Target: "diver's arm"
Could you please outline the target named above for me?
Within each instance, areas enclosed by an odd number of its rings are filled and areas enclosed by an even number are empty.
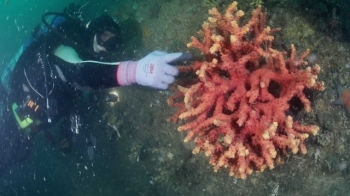
[[[102,89],[115,87],[120,85],[117,82],[116,76],[116,72],[118,67],[118,65],[103,65],[92,63],[88,63],[83,65],[80,69],[78,78],[79,77],[81,82],[94,89]]]
[[[54,64],[59,77],[62,81],[67,82],[77,87],[88,90],[98,90],[120,86],[117,82],[116,76],[116,72],[118,65],[102,65],[94,63],[86,63],[76,64],[67,62],[61,59],[57,58]]]
[[[128,61],[117,63],[110,63],[113,65],[102,65],[104,62],[98,63],[99,62],[92,63],[92,61],[82,61],[74,49],[64,46],[59,46],[53,54],[60,59],[65,61],[65,63],[61,63],[63,71],[57,71],[63,73],[63,75],[68,75],[68,80],[73,82],[73,84],[83,87],[84,86],[94,89],[110,88],[111,87],[128,85],[136,83],[145,86],[147,86],[159,89],[167,89],[169,85],[174,82],[175,77],[178,73],[178,69],[170,64],[177,61],[190,59],[192,55],[188,53],[168,53],[159,51],[155,51],[138,61]]]
[[[78,87],[85,89],[97,90],[119,86],[117,82],[116,75],[116,71],[119,63],[112,63],[108,65],[103,65],[104,62],[92,61],[83,61],[79,56],[74,49],[68,46],[60,45],[56,49],[53,53],[54,54],[51,58],[54,63],[56,69],[59,77],[65,82],[66,81]]]

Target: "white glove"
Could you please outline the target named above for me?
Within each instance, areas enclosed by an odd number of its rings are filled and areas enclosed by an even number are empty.
[[[175,77],[178,73],[178,69],[175,67],[169,64],[177,61],[186,60],[190,59],[193,56],[189,53],[168,53],[160,51],[155,51],[138,61],[131,61],[121,62],[118,67],[117,72],[117,78],[118,84],[122,86],[131,84],[136,83],[145,86],[161,89],[167,89],[169,85],[175,81]]]

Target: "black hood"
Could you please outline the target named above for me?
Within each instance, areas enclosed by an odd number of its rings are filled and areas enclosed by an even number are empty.
[[[89,24],[88,29],[92,37],[93,38],[96,34],[97,42],[98,44],[106,48],[108,50],[106,51],[111,51],[119,49],[122,43],[121,35],[121,31],[120,27],[113,18],[108,15],[102,15],[93,21]]]

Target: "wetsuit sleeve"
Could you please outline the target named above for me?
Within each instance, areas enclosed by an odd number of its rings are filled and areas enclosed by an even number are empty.
[[[56,67],[57,74],[61,80],[65,81],[71,84],[77,88],[85,90],[97,90],[119,86],[117,82],[116,73],[118,65],[104,65],[92,63],[71,64],[57,57],[52,57],[56,59],[56,63],[54,63],[55,69]]]
[[[87,64],[83,64],[83,66],[79,68],[78,72],[79,76],[77,76],[77,82],[81,84],[85,84],[89,87],[93,88],[94,89],[98,89],[109,88],[119,86],[117,82],[116,74],[118,66],[118,65],[112,66],[114,65],[106,65],[94,64],[91,63]]]

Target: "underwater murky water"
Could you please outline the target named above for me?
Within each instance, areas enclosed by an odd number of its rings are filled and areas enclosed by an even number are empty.
[[[267,14],[266,23],[273,28],[283,28],[275,36],[273,48],[283,51],[289,51],[290,45],[295,44],[298,54],[310,48],[312,55],[311,62],[316,61],[322,69],[317,80],[325,82],[325,90],[321,92],[312,91],[308,97],[311,102],[311,112],[307,113],[303,110],[295,114],[294,119],[303,124],[317,125],[320,129],[316,136],[310,136],[304,141],[308,151],[306,155],[289,153],[281,158],[284,164],[276,165],[274,169],[249,175],[245,180],[230,177],[227,168],[222,168],[216,174],[204,153],[192,154],[192,150],[195,146],[194,142],[183,143],[186,133],[176,131],[179,125],[166,120],[175,113],[176,109],[168,106],[167,99],[172,95],[172,91],[159,91],[143,87],[134,86],[110,89],[96,94],[101,95],[117,90],[120,100],[115,104],[106,103],[99,101],[82,101],[81,106],[86,109],[86,115],[93,127],[91,131],[96,139],[96,146],[93,150],[94,157],[89,156],[85,137],[81,134],[75,135],[72,153],[64,155],[57,145],[50,145],[43,132],[37,135],[34,146],[28,159],[23,163],[13,166],[0,180],[0,195],[127,195],[292,195],[349,195],[350,131],[350,116],[345,107],[332,104],[337,98],[337,85],[348,87],[350,75],[350,47],[349,43],[350,33],[350,5],[349,1],[309,0],[261,0],[251,0],[238,2],[238,8],[245,11],[246,16],[242,21],[247,22],[256,4],[261,4]],[[140,1],[132,0],[82,1],[76,2],[82,4],[86,23],[97,16],[107,13],[115,18],[122,28],[124,45],[121,51],[113,55],[114,61],[137,60],[156,49],[170,52],[190,50],[186,46],[201,28],[202,23],[208,18],[208,9],[216,7],[223,12],[232,1],[225,0],[206,0],[202,1],[166,0]],[[62,11],[71,1],[53,1],[42,3],[32,0],[22,1],[8,0],[0,3],[0,72],[4,69],[8,62],[30,35],[32,30],[41,19],[41,15],[47,11]],[[53,127],[50,131],[56,141],[59,136],[58,127]],[[203,59],[202,53],[191,49],[197,59]],[[180,78],[194,77],[190,74]]]

